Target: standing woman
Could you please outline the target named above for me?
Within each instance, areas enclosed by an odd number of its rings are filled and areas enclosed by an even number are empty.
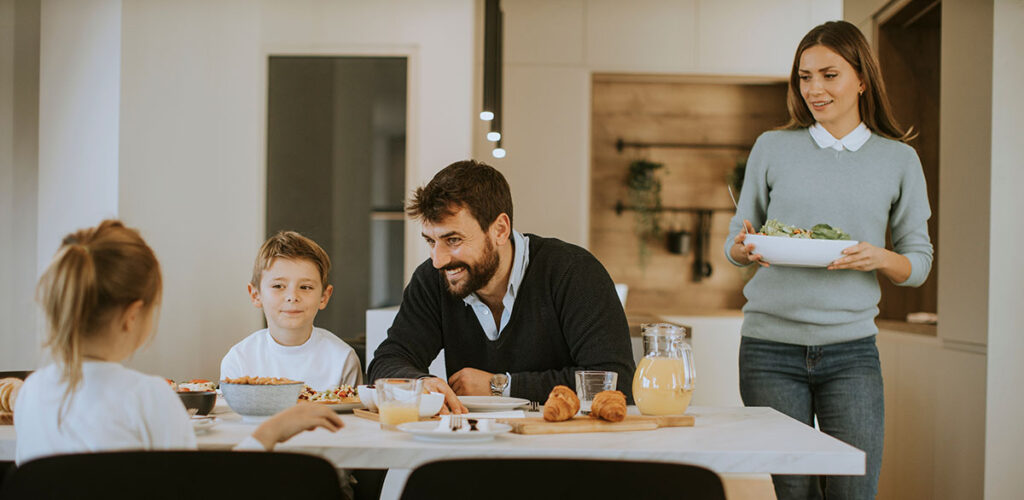
[[[831,476],[823,479],[807,476],[773,476],[779,500],[813,498],[874,499],[881,465],[884,429],[883,385],[875,336],[880,292],[876,273],[900,286],[921,286],[930,271],[933,250],[926,227],[930,214],[923,171],[914,149],[905,143],[913,136],[895,122],[876,61],[862,33],[851,23],[836,21],[815,27],[801,40],[795,55],[788,90],[789,123],[781,129],[761,134],[751,152],[736,216],[732,219],[724,253],[738,266],[756,263],[762,266],[743,290],[746,297],[739,361],[741,397],[747,406],[769,406],[811,426],[816,416],[821,430],[866,452],[866,473],[862,476]],[[857,243],[825,269],[769,266],[744,238],[769,219],[807,229],[821,222],[844,229]],[[885,249],[887,228],[891,230],[893,250]]]

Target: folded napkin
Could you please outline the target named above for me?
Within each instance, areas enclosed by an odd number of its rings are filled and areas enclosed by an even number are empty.
[[[462,415],[467,418],[482,419],[494,419],[517,418],[525,418],[525,412],[522,410],[513,410],[511,411],[489,412],[472,412]]]

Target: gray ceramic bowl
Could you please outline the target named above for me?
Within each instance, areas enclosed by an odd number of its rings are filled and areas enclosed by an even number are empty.
[[[232,384],[221,382],[220,388],[225,399],[230,408],[240,415],[254,417],[271,416],[296,404],[303,385],[301,382],[292,384],[268,385]]]
[[[202,392],[177,392],[186,409],[196,409],[196,415],[208,415],[215,405],[216,401],[216,391],[204,391]]]

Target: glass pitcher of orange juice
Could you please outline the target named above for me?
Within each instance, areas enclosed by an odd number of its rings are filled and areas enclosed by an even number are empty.
[[[645,354],[638,365],[633,381],[632,389],[635,402],[641,413],[647,415],[668,415],[683,414],[689,405],[695,385],[695,374],[692,349],[685,339],[686,331],[684,327],[665,323],[641,325]]]

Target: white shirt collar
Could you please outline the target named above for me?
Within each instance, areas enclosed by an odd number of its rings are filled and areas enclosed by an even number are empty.
[[[870,131],[862,121],[856,128],[841,139],[837,139],[830,134],[820,123],[816,122],[808,129],[811,136],[820,148],[830,148],[840,151],[846,149],[852,151],[857,151],[867,142],[871,135]]]
[[[471,306],[486,336],[491,340],[497,340],[501,332],[510,320],[512,310],[516,296],[524,278],[526,270],[529,264],[529,238],[513,230],[512,239],[514,246],[513,266],[510,273],[508,287],[502,301],[503,309],[500,321],[500,326],[495,324],[489,308],[479,297],[475,292],[468,295],[463,299],[465,304]]]

